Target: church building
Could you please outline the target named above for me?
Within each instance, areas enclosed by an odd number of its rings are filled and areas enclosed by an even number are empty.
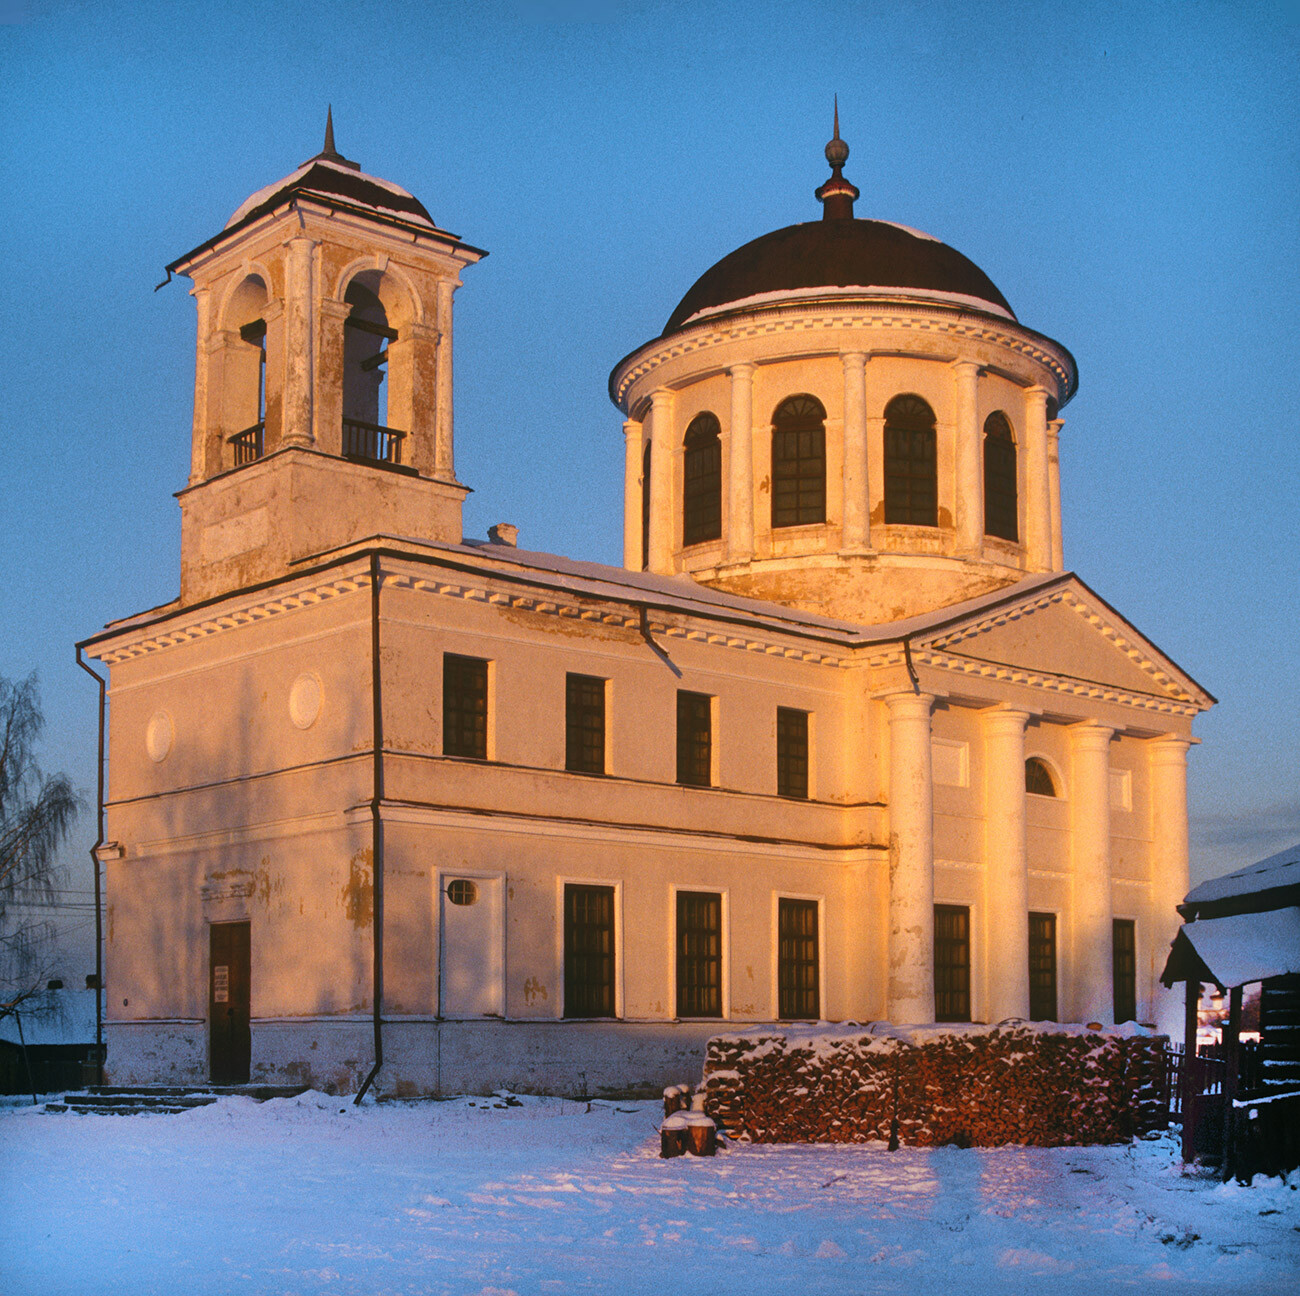
[[[453,434],[453,303],[463,272],[486,254],[440,227],[410,192],[363,172],[333,145],[242,203],[221,230],[168,267],[192,281],[198,319],[191,472],[181,492],[181,589],[175,601],[114,623],[80,647],[108,678],[105,837],[107,1078],[112,1082],[304,1083],[338,1092],[628,1091],[698,1076],[708,1036],[760,1022],[1179,1021],[1181,1006],[1158,985],[1188,883],[1186,764],[1194,717],[1214,699],[1063,564],[1058,440],[1079,377],[1068,350],[1024,324],[982,270],[936,237],[857,215],[837,121],[815,219],[754,238],[701,275],[652,338],[614,365],[608,391],[623,420],[623,567],[521,549],[513,526],[465,537]]]

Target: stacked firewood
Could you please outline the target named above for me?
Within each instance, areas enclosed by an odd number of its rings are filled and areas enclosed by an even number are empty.
[[[990,1028],[882,1028],[874,1035],[859,1031],[764,1033],[718,1037],[710,1041],[704,1076],[705,1109],[729,1134],[758,1141],[833,1142],[895,1141],[912,1145],[994,1146],[1005,1143],[1048,1145],[1122,1142],[1163,1122],[1163,1038],[1016,1023]]]

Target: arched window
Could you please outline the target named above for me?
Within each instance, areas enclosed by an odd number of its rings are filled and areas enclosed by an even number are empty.
[[[386,344],[397,339],[397,332],[391,328],[383,305],[377,294],[355,280],[347,289],[344,301],[352,308],[344,324],[343,392],[343,454],[350,459],[401,463],[400,445],[402,434],[390,430],[387,425],[387,402],[383,384],[388,356]]]
[[[1015,444],[1010,423],[1000,410],[989,415],[984,424],[984,456],[985,534],[1014,542],[1018,540],[1017,472]]]
[[[885,409],[884,447],[885,471],[885,520],[887,524],[937,526],[937,478],[935,416],[929,405],[917,395],[900,395],[891,401]]]
[[[712,413],[702,412],[693,419],[688,427],[684,444],[683,544],[687,546],[721,538],[721,460],[720,427],[718,420]]]
[[[651,496],[651,472],[652,442],[647,441],[644,446],[642,467],[641,490],[641,528],[642,570],[648,570],[649,562],[650,512]]]
[[[777,408],[773,417],[772,446],[772,528],[821,523],[825,521],[826,474],[825,451],[825,409],[815,397],[803,393],[786,399]]]
[[[1030,757],[1025,762],[1025,792],[1048,797],[1057,797],[1058,793],[1052,774],[1046,762],[1036,757]]]

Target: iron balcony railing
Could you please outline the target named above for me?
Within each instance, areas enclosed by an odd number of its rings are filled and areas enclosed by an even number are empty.
[[[379,425],[358,420],[345,418],[343,422],[343,453],[347,458],[401,466],[402,461],[401,452],[405,433]]]
[[[228,440],[233,449],[235,467],[242,466],[253,462],[261,458],[264,452],[264,424],[260,422],[251,427],[229,437]]]

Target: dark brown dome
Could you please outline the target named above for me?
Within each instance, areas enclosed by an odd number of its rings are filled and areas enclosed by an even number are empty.
[[[680,330],[694,316],[765,296],[774,301],[781,295],[815,296],[818,289],[839,292],[855,290],[892,297],[914,295],[1015,319],[1014,312],[991,280],[966,256],[929,235],[881,220],[829,219],[785,227],[753,240],[723,258],[701,276],[681,300],[666,324],[664,335]]]

